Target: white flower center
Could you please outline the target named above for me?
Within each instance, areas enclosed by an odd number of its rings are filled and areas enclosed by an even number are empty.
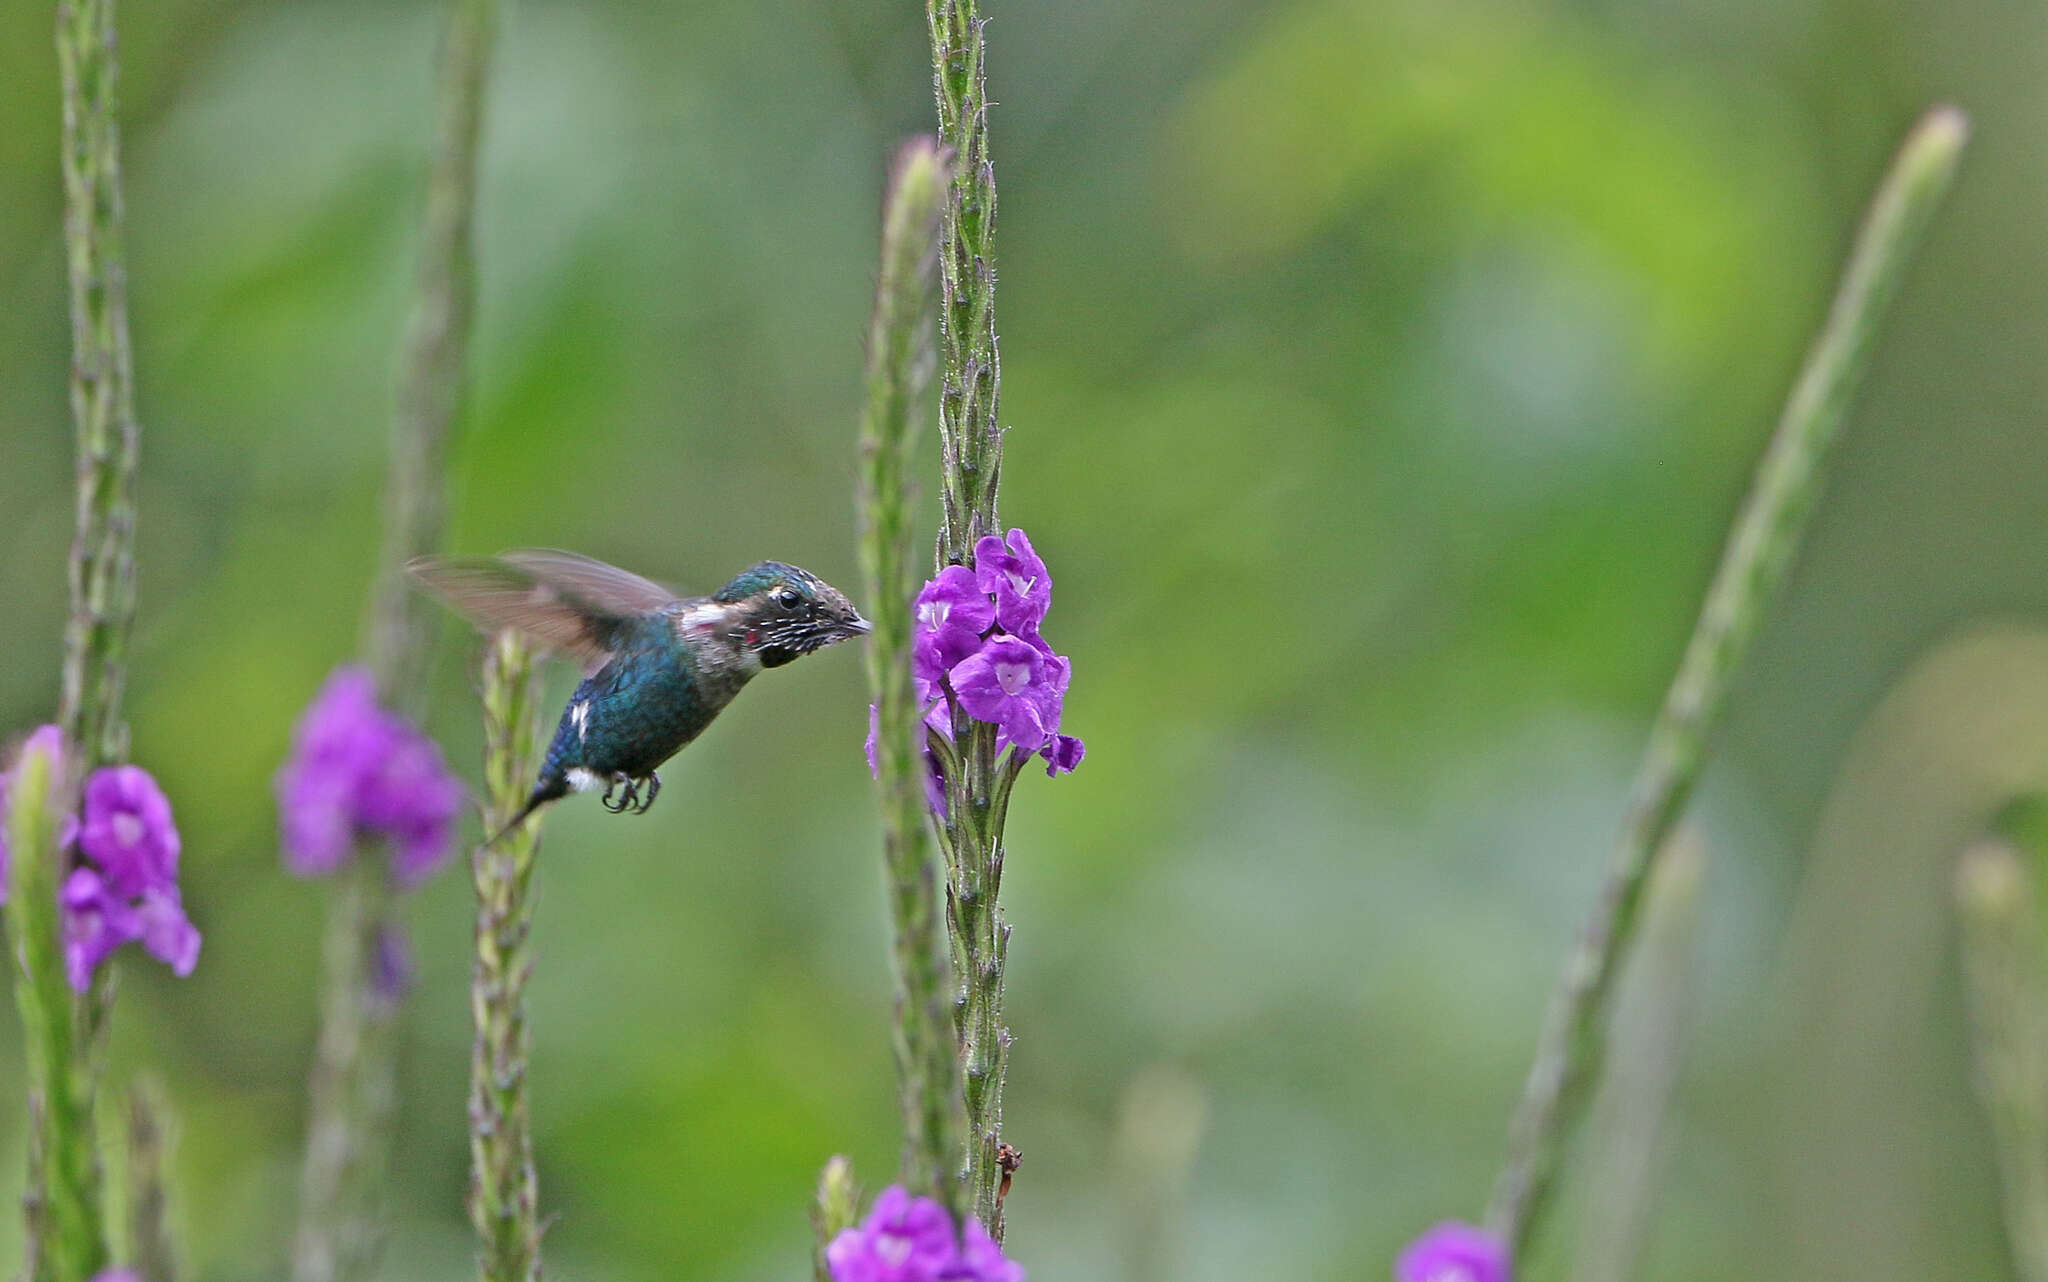
[[[918,606],[918,619],[932,630],[936,630],[944,624],[950,613],[951,603],[944,601],[931,601]]]
[[[1475,1282],[1472,1271],[1462,1263],[1447,1263],[1438,1266],[1430,1271],[1424,1282]]]
[[[123,847],[132,847],[140,842],[144,834],[144,826],[141,820],[130,812],[122,812],[115,815],[112,820],[112,829],[116,842]]]
[[[1026,577],[1014,571],[1008,571],[1006,576],[1014,592],[1020,597],[1028,596],[1036,581],[1036,576]]]
[[[1030,683],[1030,668],[1028,663],[1008,663],[998,662],[993,665],[994,674],[998,683],[1006,695],[1015,697]]]
[[[909,1237],[895,1234],[884,1233],[878,1237],[876,1244],[876,1252],[887,1267],[899,1268],[906,1262],[913,1250],[913,1242]]]

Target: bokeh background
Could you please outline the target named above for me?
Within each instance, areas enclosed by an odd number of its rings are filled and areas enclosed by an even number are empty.
[[[1079,774],[1022,780],[1010,822],[1010,1135],[1027,1157],[1009,1205],[1012,1248],[1038,1279],[1371,1279],[1429,1221],[1479,1213],[1549,987],[1605,859],[1627,778],[1747,477],[1886,155],[1924,104],[1964,105],[1976,140],[1884,336],[1812,536],[1739,693],[1697,814],[1707,856],[1696,996],[1643,1277],[1998,1278],[2004,1271],[1985,1136],[1971,1101],[1945,895],[1947,859],[2002,796],[2045,782],[2048,662],[2030,623],[2048,604],[2043,340],[2048,340],[2048,25],[2018,0],[990,0],[1008,519],[1029,529],[1059,584],[1047,635],[1076,662],[1067,722],[1091,748]],[[269,785],[299,708],[355,647],[374,546],[391,382],[420,198],[437,5],[376,0],[161,0],[122,12],[132,317],[145,444],[133,747],[175,797],[205,958],[190,981],[127,965],[114,1071],[161,1064],[183,1123],[176,1207],[194,1280],[275,1279],[288,1251],[324,892],[279,870]],[[452,463],[454,548],[561,545],[698,587],[770,555],[852,584],[854,419],[883,159],[932,119],[921,10],[911,1],[512,2],[489,96],[474,399]],[[765,679],[669,771],[661,805],[641,820],[565,805],[547,826],[534,1000],[535,1108],[552,1272],[588,1282],[804,1277],[810,1184],[833,1151],[879,1178],[894,1162],[883,916],[858,655],[836,650]],[[0,30],[0,727],[28,728],[53,707],[71,502],[55,82],[46,5],[7,5]],[[468,891],[444,876],[410,906],[423,975],[407,1021],[390,1280],[462,1276]],[[451,620],[439,652],[431,730],[475,778],[474,640]],[[1583,1181],[1544,1255],[1557,1276],[1611,1192]],[[20,1118],[0,1109],[0,1195],[20,1179]],[[13,1021],[0,1022],[0,1096],[20,1088]]]

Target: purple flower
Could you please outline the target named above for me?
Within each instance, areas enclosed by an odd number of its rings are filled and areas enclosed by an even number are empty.
[[[1004,1257],[1001,1246],[992,1239],[980,1222],[970,1217],[966,1223],[962,1246],[954,1261],[939,1273],[939,1278],[950,1282],[1024,1282],[1026,1274],[1023,1266]]]
[[[72,870],[60,893],[64,922],[64,953],[67,978],[75,991],[86,992],[98,967],[123,944],[139,940],[147,951],[170,966],[175,974],[183,978],[196,967],[202,937],[185,915],[176,885],[153,887],[133,899],[118,892],[97,869],[82,867]]]
[[[913,634],[913,670],[920,699],[938,698],[938,682],[949,669],[976,651],[996,620],[996,608],[988,593],[978,585],[976,572],[962,566],[948,566],[926,584],[915,600],[915,626]]]
[[[1458,1221],[1445,1221],[1434,1226],[1409,1245],[1400,1255],[1393,1270],[1397,1282],[1512,1282],[1513,1270],[1506,1247],[1495,1237],[1484,1230]]]
[[[403,886],[414,886],[439,867],[451,852],[464,790],[446,767],[438,747],[403,719],[377,705],[373,679],[365,669],[350,667],[335,672],[298,723],[292,757],[279,772],[277,783],[283,849],[288,868],[302,876],[325,875],[350,859],[363,836],[380,836],[389,840],[395,879]]]
[[[1049,608],[1051,592],[1050,574],[1022,529],[1011,529],[1006,540],[989,534],[978,541],[975,550],[976,581],[981,590],[995,598],[997,621],[1004,630],[1015,635],[1035,635]]]
[[[102,768],[89,779],[84,794],[85,819],[77,838],[83,862],[69,874],[59,894],[64,911],[64,945],[67,976],[75,990],[86,991],[98,966],[124,943],[136,941],[181,977],[189,975],[196,965],[203,940],[183,909],[177,874],[181,844],[168,799],[147,771],[131,765]]]
[[[99,769],[89,780],[84,795],[84,818],[78,841],[84,854],[102,869],[113,893],[133,898],[152,888],[175,883],[181,844],[168,799],[148,772],[130,764]]]
[[[1035,752],[1044,741],[1049,727],[1058,727],[1064,659],[1056,667],[1038,647],[1013,636],[995,636],[949,672],[948,680],[961,707],[973,718],[999,726],[1005,738],[1026,753]]]
[[[1049,737],[1041,752],[1047,762],[1047,776],[1052,777],[1073,771],[1084,758],[1086,749],[1083,741],[1077,737],[1056,734]]]
[[[84,822],[66,814],[59,831],[59,851],[76,853],[77,859],[58,891],[66,977],[76,991],[86,991],[97,968],[122,945],[137,940],[182,978],[194,970],[202,938],[185,914],[176,878],[181,846],[170,803],[152,776],[139,766],[121,765],[101,768],[87,780],[83,796]],[[62,737],[55,726],[45,726],[32,735],[24,751],[40,751],[60,760]],[[0,776],[0,819],[4,819],[9,777]],[[0,842],[0,884],[5,884],[5,846]]]
[[[841,1231],[827,1247],[826,1259],[833,1282],[937,1282],[957,1255],[950,1217],[938,1202],[929,1198],[913,1198],[901,1185],[892,1185],[879,1195],[867,1219],[861,1225]]]

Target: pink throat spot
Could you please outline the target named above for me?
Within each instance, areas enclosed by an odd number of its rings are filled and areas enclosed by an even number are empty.
[[[908,1260],[914,1245],[910,1238],[902,1235],[885,1233],[879,1236],[876,1242],[876,1252],[886,1266],[893,1269],[899,1268]]]
[[[112,830],[116,843],[123,847],[132,847],[140,843],[145,831],[142,821],[132,813],[122,812],[112,818]]]

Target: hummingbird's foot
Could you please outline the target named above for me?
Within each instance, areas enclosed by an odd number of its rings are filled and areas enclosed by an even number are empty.
[[[607,811],[615,814],[622,813],[635,804],[637,794],[634,782],[622,775],[615,774],[608,779],[606,790],[601,798],[601,803]],[[615,796],[622,782],[625,787],[624,792]]]
[[[640,806],[639,780],[628,777],[623,779],[623,789],[618,798],[618,805],[613,813],[638,813]]]
[[[644,780],[648,790],[633,813],[644,814],[652,805],[661,788],[661,782],[657,774],[652,773]]]

